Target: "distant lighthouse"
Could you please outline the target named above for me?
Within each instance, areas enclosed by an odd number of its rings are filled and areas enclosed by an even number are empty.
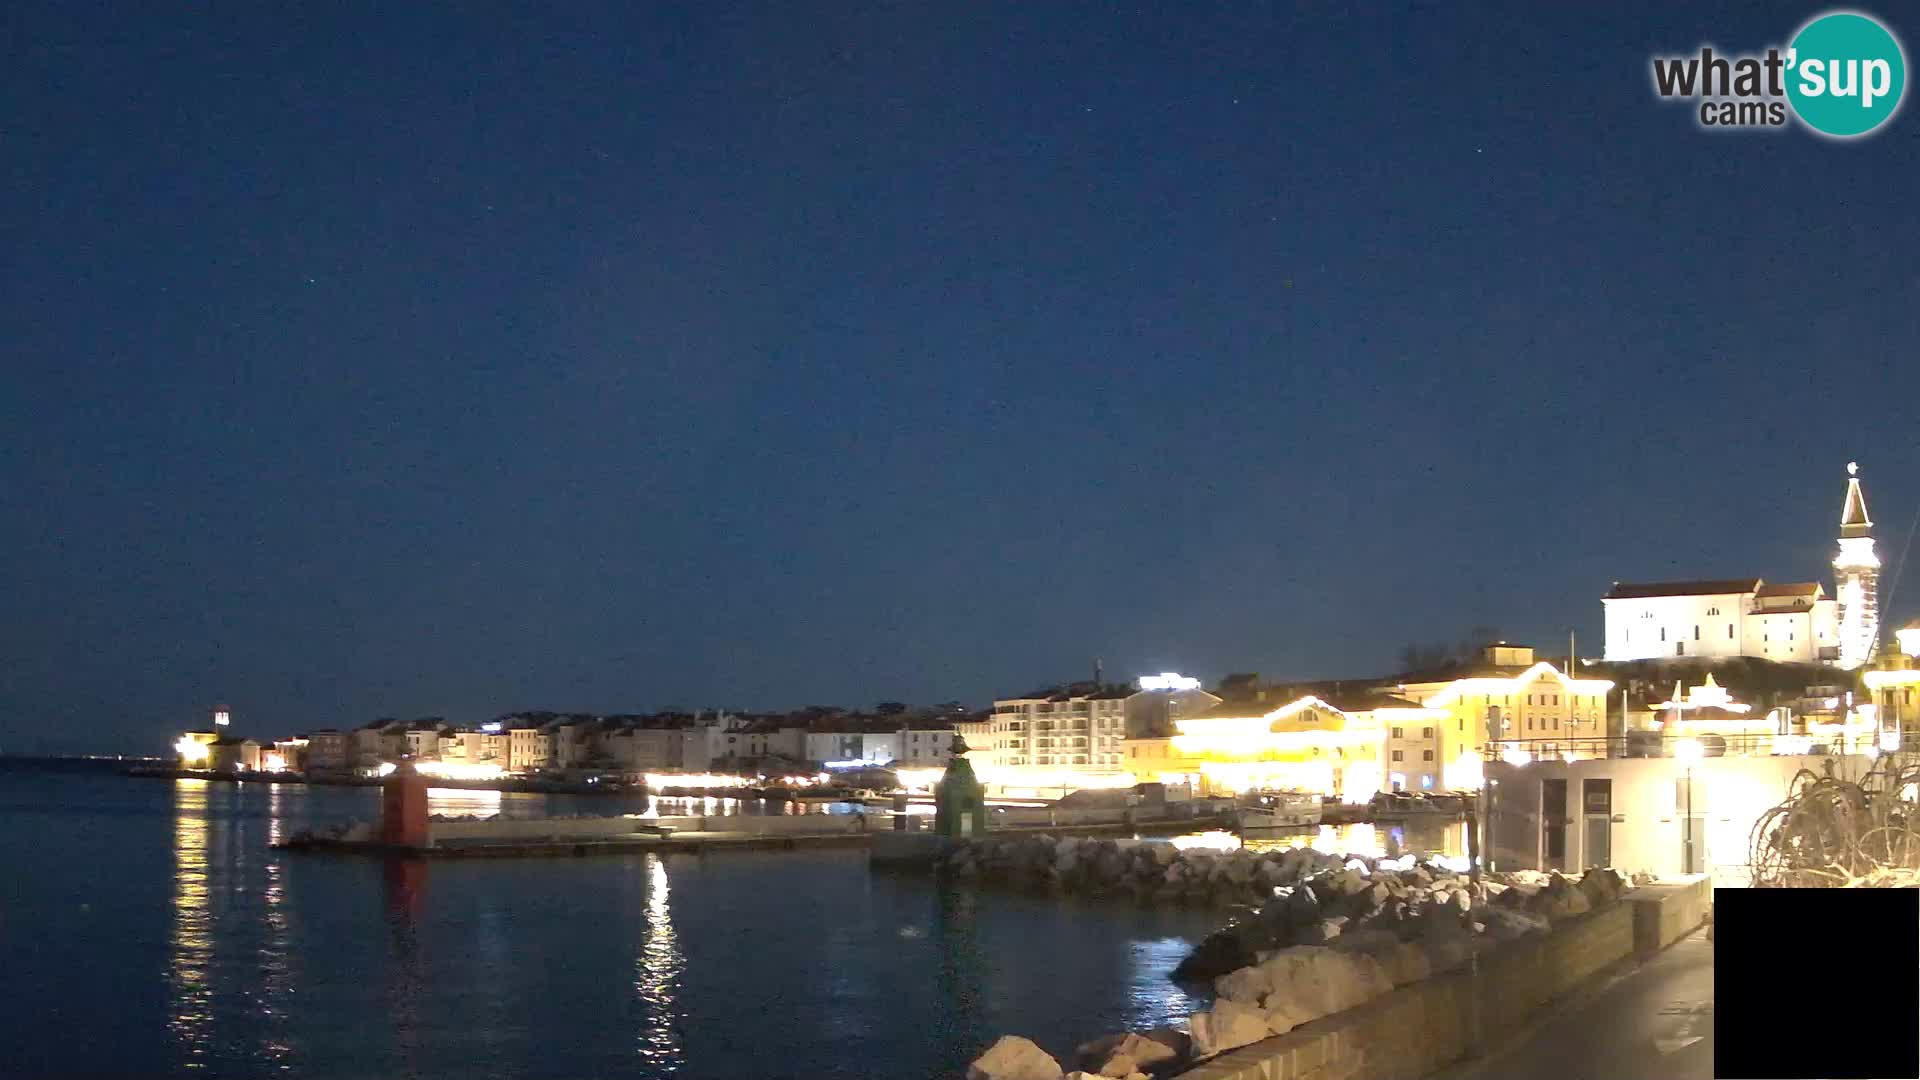
[[[1850,670],[1862,667],[1872,659],[1878,640],[1877,578],[1880,565],[1870,531],[1872,526],[1859,479],[1857,461],[1847,465],[1848,482],[1842,515],[1838,554],[1833,562],[1839,622],[1839,667]]]

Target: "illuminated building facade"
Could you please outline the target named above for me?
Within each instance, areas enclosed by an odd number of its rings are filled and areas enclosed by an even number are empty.
[[[1410,701],[1374,693],[1333,700],[1309,693],[1283,702],[1259,700],[1223,703],[1195,716],[1174,719],[1174,735],[1127,740],[1128,768],[1141,780],[1189,784],[1203,793],[1230,794],[1253,791],[1293,791],[1335,796],[1350,802],[1364,802],[1382,788],[1383,715],[1436,720],[1443,714],[1431,713]]]
[[[1451,790],[1471,790],[1480,787],[1483,747],[1508,756],[1606,757],[1607,700],[1612,680],[1570,677],[1549,663],[1535,660],[1532,648],[1502,643],[1484,649],[1480,666],[1442,677],[1401,683],[1398,692],[1429,710],[1443,710],[1446,717],[1434,726],[1432,740],[1420,739],[1421,750],[1431,749],[1441,764],[1440,787]]]
[[[1862,673],[1862,680],[1871,696],[1875,708],[1879,745],[1885,751],[1898,751],[1911,754],[1920,748],[1920,620],[1896,630],[1897,651],[1878,657],[1873,668]]]
[[[990,783],[1023,775],[1036,779],[1049,775],[1077,774],[1083,776],[1120,773],[1123,769],[1122,743],[1126,733],[1125,701],[1132,693],[1124,689],[1082,683],[1020,697],[996,699],[986,723],[985,740],[970,756],[982,778]],[[975,747],[972,736],[968,736],[968,746]]]
[[[1757,578],[1727,580],[1616,584],[1603,599],[1606,631],[1605,657],[1609,662],[1679,657],[1755,657],[1781,662],[1813,663],[1839,658],[1839,608],[1818,583],[1769,583]]]
[[[508,760],[507,767],[510,772],[524,772],[547,767],[551,759],[552,737],[539,727],[516,727],[508,730]]]
[[[1878,559],[1871,534],[1872,525],[1855,463],[1849,463],[1831,597],[1817,582],[1771,584],[1756,578],[1627,584],[1616,583],[1603,599],[1606,661],[1628,661],[1676,657],[1752,657],[1788,663],[1832,663],[1848,671],[1860,668],[1872,660],[1878,637]]]
[[[1642,871],[1664,877],[1698,873],[1710,875],[1716,888],[1750,885],[1751,844],[1756,823],[1778,804],[1802,768],[1819,773],[1832,766],[1845,776],[1859,776],[1869,762],[1865,756],[1745,755],[1741,756],[1538,760],[1521,764],[1489,762],[1487,846],[1493,870],[1537,869],[1575,871],[1590,866],[1610,866],[1628,874]]]
[[[206,767],[216,772],[230,773],[259,770],[262,766],[262,745],[254,740],[231,735],[222,735],[208,746],[209,754]]]
[[[1847,488],[1842,514],[1838,553],[1833,562],[1839,613],[1839,666],[1849,670],[1858,669],[1872,660],[1878,640],[1879,623],[1877,585],[1880,562],[1874,550],[1870,519],[1858,476],[1858,463],[1849,463]]]
[[[221,736],[219,732],[211,730],[187,731],[174,745],[177,766],[181,768],[204,769],[210,767],[211,747]]]

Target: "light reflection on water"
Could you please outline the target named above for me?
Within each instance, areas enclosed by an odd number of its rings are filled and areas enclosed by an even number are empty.
[[[1132,942],[1130,949],[1127,1000],[1127,1030],[1141,1031],[1165,1024],[1169,1018],[1189,1016],[1203,1005],[1167,976],[1193,949],[1193,943],[1179,936]]]
[[[1172,1022],[1193,1006],[1166,978],[1182,954],[1218,923],[1216,914],[949,892],[920,876],[872,874],[860,850],[541,860],[451,860],[429,863],[330,858],[268,851],[269,841],[307,828],[377,816],[377,789],[122,779],[11,778],[1,794],[33,829],[20,829],[20,861],[42,868],[0,898],[26,925],[73,926],[55,966],[0,934],[0,956],[41,976],[9,997],[0,1041],[18,1049],[24,1033],[86,1029],[86,1038],[44,1039],[0,1071],[18,1075],[296,1075],[335,1079],[406,1075],[568,1080],[573,1077],[955,1075],[994,1035],[1031,1030],[1058,1054],[1099,1033]],[[445,790],[448,796],[513,816],[630,812],[644,802]],[[130,917],[92,917],[71,901],[107,879]],[[94,843],[90,860],[58,857],[81,841]]]
[[[168,1024],[186,1068],[206,1067],[213,1022],[213,995],[210,977],[213,943],[209,882],[207,801],[209,782],[195,779],[175,780],[173,841],[174,863],[169,970],[172,1009]]]
[[[645,923],[634,965],[634,990],[643,1019],[636,1050],[644,1063],[672,1070],[684,1057],[677,1029],[681,1018],[675,997],[684,964],[676,939],[670,903],[670,883],[665,860],[656,854],[644,856],[647,878]]]
[[[265,883],[262,891],[264,934],[257,954],[262,986],[257,1002],[257,1016],[260,1060],[282,1070],[291,1069],[292,1048],[286,1037],[294,979],[289,934],[290,924],[284,866],[276,859],[264,863]],[[283,834],[283,816],[286,797],[284,785],[274,784],[269,787],[269,842],[277,842]]]

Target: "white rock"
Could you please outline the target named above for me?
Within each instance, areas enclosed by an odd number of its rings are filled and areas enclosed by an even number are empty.
[[[1217,997],[1246,1004],[1256,1004],[1273,989],[1266,972],[1262,967],[1254,966],[1241,968],[1215,979],[1214,987]]]
[[[1180,1056],[1174,1047],[1141,1035],[1128,1033],[1123,1035],[1094,1060],[1083,1063],[1093,1065],[1101,1077],[1124,1077],[1175,1059]]]
[[[987,1051],[969,1065],[966,1075],[968,1080],[1062,1080],[1063,1072],[1059,1064],[1032,1041],[1019,1036],[1007,1035],[997,1040]]]
[[[1282,951],[1262,966],[1273,988],[1262,1003],[1272,1023],[1276,1012],[1296,1025],[1357,1006],[1392,989],[1393,980],[1381,962],[1364,952],[1344,952],[1313,946],[1300,946]]]
[[[1206,1057],[1267,1038],[1270,1032],[1266,1012],[1228,999],[1216,1003],[1212,1010],[1194,1014],[1190,1019],[1194,1053],[1200,1057]]]
[[[1351,895],[1359,892],[1367,887],[1367,879],[1355,870],[1348,869],[1332,876],[1330,882],[1333,889],[1338,895]]]

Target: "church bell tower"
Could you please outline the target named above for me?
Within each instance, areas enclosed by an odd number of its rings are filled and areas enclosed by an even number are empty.
[[[1842,515],[1838,554],[1833,562],[1839,623],[1839,667],[1850,670],[1859,668],[1871,660],[1878,640],[1877,578],[1880,565],[1870,532],[1872,526],[1858,477],[1858,464],[1851,461],[1847,467],[1849,478]]]

